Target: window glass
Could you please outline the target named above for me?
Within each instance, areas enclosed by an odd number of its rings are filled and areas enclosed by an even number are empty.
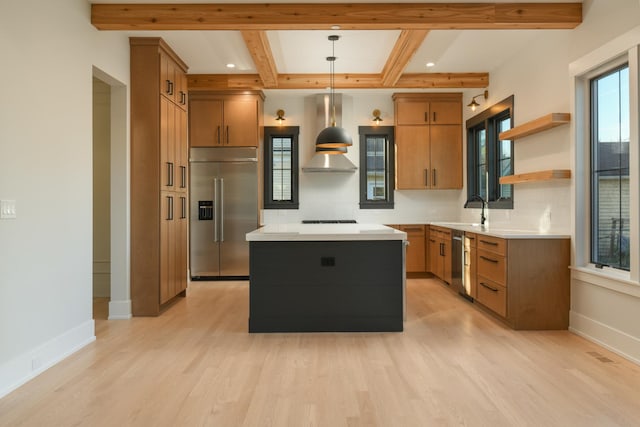
[[[630,266],[629,241],[630,236],[629,215],[629,143],[630,137],[629,116],[629,69],[626,65],[591,80],[591,121],[592,125],[591,140],[591,226],[592,230],[591,243],[592,262],[628,271]]]
[[[504,176],[508,176],[513,174],[512,147],[512,140],[497,140],[498,150],[498,167],[497,174],[498,178]],[[499,191],[499,199],[511,199],[512,195],[512,184],[499,184],[498,181]],[[511,117],[507,117],[498,120],[498,134],[507,130],[511,129]]]
[[[489,208],[513,209],[513,185],[501,185],[498,180],[503,176],[513,175],[513,143],[509,140],[502,141],[498,138],[500,133],[512,128],[513,112],[513,95],[497,104],[490,107],[467,121],[467,195],[468,201],[464,206],[475,208],[480,207],[481,203],[476,196],[482,197],[488,204]]]
[[[277,201],[292,201],[292,159],[291,157],[293,141],[291,137],[277,137],[272,139],[272,148],[273,158],[272,167],[273,187],[272,200]]]
[[[381,200],[385,200],[387,195],[386,184],[386,159],[387,155],[386,150],[386,140],[384,137],[372,135],[373,136],[366,136],[367,174],[366,178],[367,196],[367,201]]]
[[[359,130],[360,138],[360,207],[367,209],[389,209],[394,207],[393,197],[394,157],[393,126],[360,126]]]
[[[478,189],[477,194],[486,200],[487,192],[487,172],[488,172],[486,160],[487,160],[486,133],[486,129],[480,129],[476,134],[477,158],[476,177],[477,175]]]
[[[264,209],[298,209],[298,138],[299,130],[298,126],[284,127],[265,127],[264,161]]]

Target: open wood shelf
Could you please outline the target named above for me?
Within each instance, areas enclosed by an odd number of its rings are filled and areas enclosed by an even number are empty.
[[[511,176],[504,176],[499,178],[499,184],[513,184],[529,182],[543,181],[557,179],[571,179],[571,170],[555,169],[553,170],[547,170],[528,173],[509,175]]]
[[[509,130],[499,133],[499,140],[511,140],[521,138],[549,129],[565,124],[570,123],[570,113],[551,113],[549,114],[515,127]]]

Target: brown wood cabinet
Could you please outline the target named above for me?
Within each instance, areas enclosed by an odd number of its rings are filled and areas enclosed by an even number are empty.
[[[462,189],[462,99],[460,93],[397,93],[393,95],[395,107],[395,123],[396,163],[396,189]]]
[[[135,316],[158,315],[164,306],[178,295],[184,296],[187,285],[188,163],[186,76],[187,67],[161,38],[130,38],[131,56],[131,290],[132,312]]]
[[[451,261],[451,231],[449,228],[432,225],[428,228],[430,229],[429,238],[429,271],[437,277],[449,284],[452,282]]]
[[[407,233],[407,240],[409,244],[406,248],[405,261],[406,273],[427,273],[428,255],[427,239],[428,233],[428,225],[418,224],[413,225],[389,225],[389,226],[405,232]]]
[[[258,147],[260,143],[260,118],[263,108],[264,95],[257,91],[249,93],[243,92],[203,92],[191,93],[189,103],[189,129],[190,147],[197,147],[250,146]]]
[[[569,289],[570,240],[561,238],[557,239],[538,238],[526,239],[505,239],[477,234],[477,289],[475,300],[498,316],[514,329],[538,330],[543,329],[567,329],[569,322]]]
[[[188,101],[187,78],[185,69],[180,64],[175,61],[175,55],[168,54],[164,51],[160,51],[160,93],[165,97],[173,102],[182,109],[186,110]]]

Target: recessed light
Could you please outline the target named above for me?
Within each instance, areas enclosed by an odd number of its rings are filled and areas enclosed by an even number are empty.
[[[332,25],[331,28],[333,30],[339,30],[341,28],[340,25]]]
[[[232,63],[230,63],[226,64],[226,67],[229,68],[235,68],[236,66],[236,65]]]
[[[427,62],[426,65],[426,67],[430,68],[435,66],[435,63],[433,62]]]

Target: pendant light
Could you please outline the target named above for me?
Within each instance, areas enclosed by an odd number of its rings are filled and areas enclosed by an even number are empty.
[[[330,85],[331,97],[330,101],[331,105],[331,124],[320,132],[316,139],[316,152],[324,152],[328,154],[342,154],[346,152],[346,147],[353,145],[351,136],[343,128],[336,126],[334,96],[335,60],[337,59],[335,55],[335,41],[339,40],[340,36],[336,35],[329,35],[328,40],[332,42],[332,56],[325,58],[330,64]]]

